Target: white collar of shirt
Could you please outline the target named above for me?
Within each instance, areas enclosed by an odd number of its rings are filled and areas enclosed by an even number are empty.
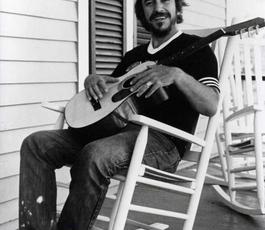
[[[162,49],[166,46],[173,40],[178,37],[184,32],[180,31],[179,31],[176,33],[169,39],[156,48],[154,48],[152,42],[152,38],[148,46],[147,51],[150,54],[154,54]]]

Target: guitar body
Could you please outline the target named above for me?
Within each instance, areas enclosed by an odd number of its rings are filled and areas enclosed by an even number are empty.
[[[65,110],[65,115],[66,121],[69,126],[73,128],[82,128],[88,126],[97,122],[112,113],[116,109],[129,97],[136,92],[130,92],[130,82],[133,77],[133,75],[146,70],[147,66],[153,65],[156,63],[149,61],[143,63],[138,65],[131,70],[127,73],[119,78],[120,81],[109,86],[108,91],[102,98],[97,101],[89,101],[84,90],[75,95],[67,104]]]

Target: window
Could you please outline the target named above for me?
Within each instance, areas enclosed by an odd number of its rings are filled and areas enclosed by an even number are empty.
[[[123,26],[124,19],[123,12],[124,4],[122,0],[91,0],[90,3],[90,39],[90,73],[105,74],[110,74],[114,69],[120,61],[124,51],[124,30]]]

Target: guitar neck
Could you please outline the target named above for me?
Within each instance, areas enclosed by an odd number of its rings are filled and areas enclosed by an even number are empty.
[[[222,29],[219,30],[213,33],[206,37],[204,37],[200,39],[196,42],[189,46],[185,48],[181,51],[160,61],[159,60],[159,64],[173,64],[187,57],[196,52],[202,48],[206,46],[210,43],[225,35],[225,34]]]
[[[189,56],[207,45],[212,42],[223,36],[232,36],[240,34],[251,31],[252,30],[258,30],[258,28],[261,28],[265,26],[265,20],[262,18],[258,17],[253,19],[233,25],[228,27],[222,28],[211,34],[206,37],[204,37],[200,39],[196,42],[174,55],[170,56],[169,57],[158,62],[160,64],[173,64]]]

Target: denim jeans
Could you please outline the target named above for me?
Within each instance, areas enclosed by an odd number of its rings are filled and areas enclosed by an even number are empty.
[[[117,133],[109,136],[97,134],[83,134],[71,129],[62,130],[44,131],[37,132],[27,137],[23,142],[21,149],[20,181],[19,200],[19,230],[84,230],[91,229],[103,203],[105,196],[111,177],[123,169],[127,169],[129,164],[135,141],[140,128],[141,127],[131,124]],[[167,137],[156,131],[149,130],[148,142],[143,161],[147,165],[152,166],[167,171],[173,172],[176,168],[180,160],[178,152],[173,142]],[[57,224],[56,222],[56,189],[55,170],[65,165],[71,165],[71,180],[69,194]]]

